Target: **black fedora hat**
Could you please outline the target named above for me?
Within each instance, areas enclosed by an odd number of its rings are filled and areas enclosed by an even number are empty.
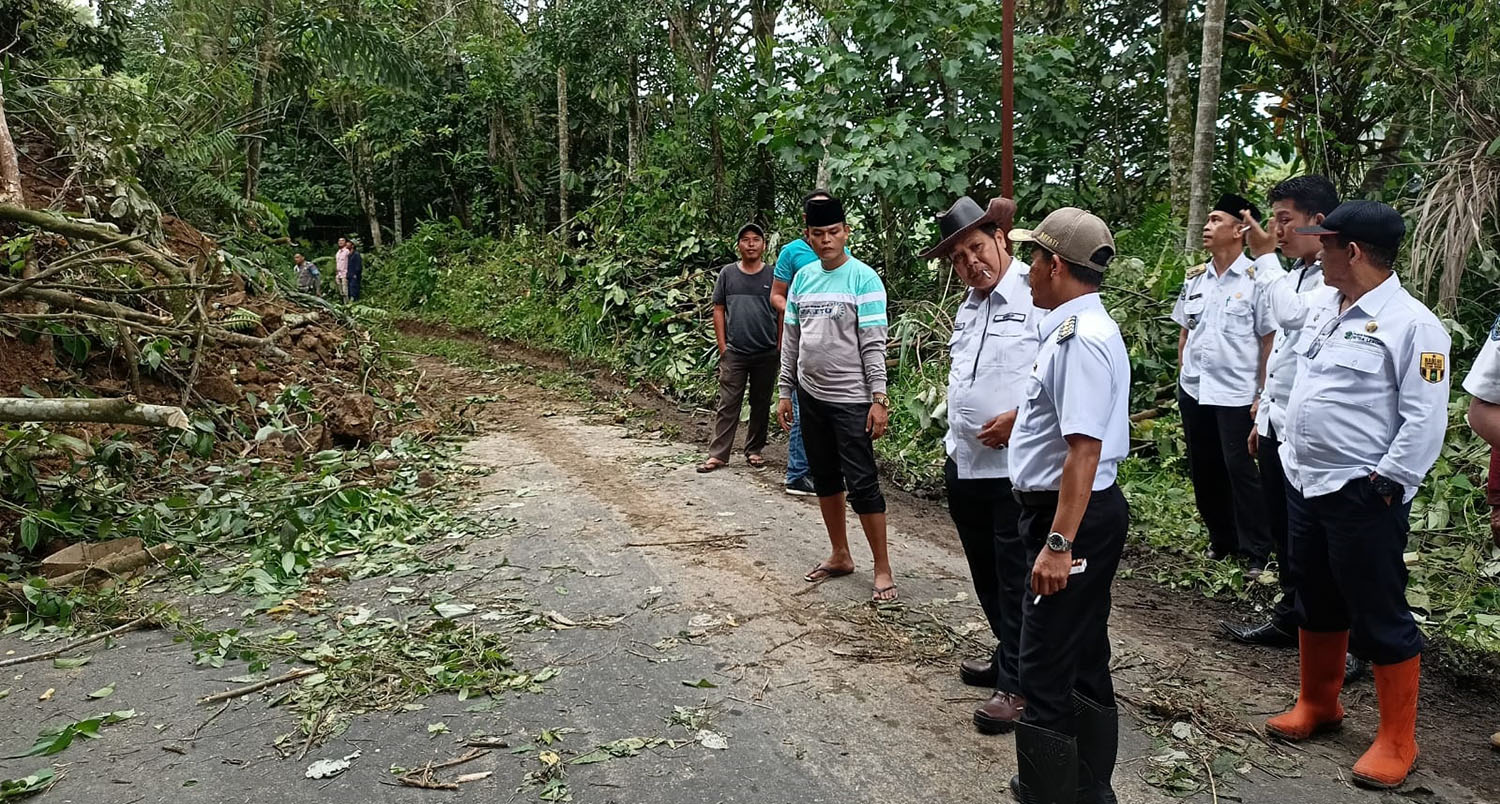
[[[1001,232],[1008,233],[1012,227],[1017,206],[1012,199],[1001,197],[992,198],[984,210],[970,197],[963,195],[949,209],[935,216],[940,231],[940,242],[919,254],[917,258],[925,260],[943,257],[959,238],[970,230],[988,223],[995,223]]]

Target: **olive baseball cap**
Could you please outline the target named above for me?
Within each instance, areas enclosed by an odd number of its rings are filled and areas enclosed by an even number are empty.
[[[1096,215],[1074,207],[1063,207],[1052,212],[1034,229],[1013,229],[1008,236],[1013,243],[1034,243],[1060,256],[1068,262],[1103,272],[1116,252],[1112,235],[1106,224]]]

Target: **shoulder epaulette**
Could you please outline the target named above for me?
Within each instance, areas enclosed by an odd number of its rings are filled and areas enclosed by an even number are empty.
[[[1064,343],[1075,335],[1077,326],[1077,316],[1071,316],[1062,323],[1058,329],[1056,343]]]
[[[1187,270],[1185,275],[1185,279],[1192,279],[1203,274],[1207,271],[1207,263],[1203,263],[1192,267]]]

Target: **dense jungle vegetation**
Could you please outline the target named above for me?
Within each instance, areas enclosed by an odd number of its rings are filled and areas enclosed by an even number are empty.
[[[796,237],[801,195],[824,184],[846,199],[856,225],[851,249],[883,274],[893,301],[896,415],[880,454],[899,483],[931,491],[940,472],[946,334],[958,293],[947,266],[914,257],[933,240],[932,215],[961,194],[996,195],[1001,168],[1001,3],[976,0],[327,0],[0,0],[0,82],[27,203],[82,214],[157,240],[163,211],[195,223],[250,269],[289,276],[294,250],[328,265],[336,236],[358,236],[366,252],[366,295],[355,315],[416,318],[560,350],[616,368],[683,400],[703,403],[712,389],[713,339],[708,306],[715,268],[733,258],[732,233],[747,219],[765,221],[780,244]],[[1500,38],[1494,1],[1026,0],[1016,22],[1015,194],[1024,224],[1065,203],[1092,209],[1112,224],[1124,257],[1109,275],[1106,299],[1127,334],[1135,376],[1136,454],[1126,471],[1146,571],[1169,584],[1266,603],[1272,587],[1248,587],[1239,567],[1203,562],[1172,401],[1177,330],[1166,317],[1186,267],[1202,258],[1182,246],[1196,228],[1194,197],[1232,189],[1258,199],[1283,176],[1321,171],[1347,196],[1383,199],[1407,214],[1411,235],[1399,272],[1440,311],[1456,340],[1452,426],[1442,458],[1414,506],[1412,601],[1431,633],[1477,651],[1500,651],[1500,557],[1490,545],[1482,485],[1488,452],[1463,424],[1460,380],[1499,307]],[[1195,125],[1209,146],[1195,155]]]

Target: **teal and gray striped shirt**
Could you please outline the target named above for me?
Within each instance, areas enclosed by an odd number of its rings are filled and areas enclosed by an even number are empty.
[[[873,394],[886,392],[886,350],[888,326],[885,289],[879,275],[865,263],[850,257],[835,270],[822,269],[821,263],[811,264],[798,271],[789,289],[784,324],[779,395],[789,398],[797,384],[820,401],[857,404],[870,402]]]

